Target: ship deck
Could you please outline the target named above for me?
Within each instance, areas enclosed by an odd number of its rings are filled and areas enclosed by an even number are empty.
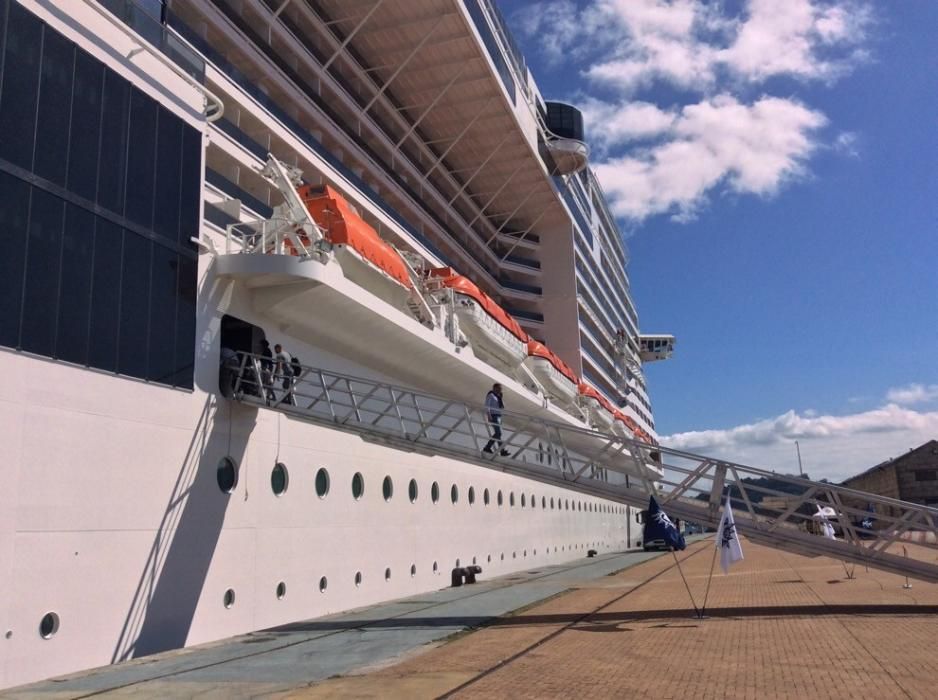
[[[915,583],[908,589],[902,577],[856,566],[852,571],[835,559],[800,557],[744,542],[745,560],[734,565],[726,577],[716,565],[705,619],[696,619],[674,559],[668,554],[620,553],[525,572],[341,614],[103,668],[8,691],[12,698],[132,697],[466,697],[626,697],[650,694],[662,697],[801,697],[823,695],[931,698],[938,671],[932,636],[938,609],[938,584]],[[678,557],[698,605],[702,602],[712,559],[712,543],[695,541]],[[909,545],[909,556],[935,558],[936,550]]]

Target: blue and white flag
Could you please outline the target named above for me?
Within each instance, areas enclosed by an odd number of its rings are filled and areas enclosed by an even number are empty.
[[[731,507],[729,494],[727,493],[720,523],[717,532],[715,545],[720,549],[721,568],[726,575],[731,564],[744,558],[739,538],[735,528],[733,512]]]
[[[867,514],[859,523],[860,527],[868,530],[872,530],[874,526],[876,518],[875,517],[876,511],[873,503],[868,503]]]
[[[650,542],[656,540],[663,540],[667,546],[676,550],[684,550],[686,546],[684,538],[675,525],[660,507],[654,497],[650,495],[649,507],[647,513],[644,530],[644,542]]]

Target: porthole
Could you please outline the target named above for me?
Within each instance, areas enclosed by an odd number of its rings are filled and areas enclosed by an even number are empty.
[[[390,476],[385,476],[382,485],[382,489],[383,497],[386,502],[390,501],[393,495],[393,482]]]
[[[533,494],[530,495],[530,500],[531,508],[536,508],[536,496]]]
[[[324,468],[320,468],[316,473],[315,482],[315,486],[316,492],[319,498],[323,498],[328,494],[330,486],[330,479],[328,471]]]
[[[439,486],[437,482],[433,482],[431,486],[431,499],[433,503],[437,503],[439,500],[440,494],[439,490]]]
[[[488,506],[490,503],[490,494],[488,488],[485,488],[483,492],[483,499],[484,505]]]
[[[280,496],[287,491],[289,479],[288,472],[285,464],[277,462],[272,470],[270,480],[273,493],[277,496]]]
[[[391,579],[391,570],[390,568],[386,568],[384,576],[386,582],[389,582]]]
[[[523,552],[523,556],[526,558],[527,556],[527,552],[526,548]]]
[[[455,567],[460,567],[461,560],[459,559],[461,558],[457,558],[455,561]]]
[[[328,582],[327,577],[324,576],[319,579],[319,589],[320,593],[325,593],[328,586]]]
[[[286,583],[282,581],[277,584],[276,590],[276,596],[278,600],[282,600],[285,596],[286,590]]]
[[[509,506],[514,508],[515,504],[515,497],[513,492],[510,492],[509,497]]]
[[[41,619],[39,626],[39,634],[44,639],[50,639],[58,632],[60,624],[60,619],[57,613],[53,612],[47,612]]]
[[[537,552],[536,547],[533,551],[533,555],[536,556],[537,554]]]
[[[503,494],[501,490],[500,489],[497,493],[497,504],[500,508],[503,504]]]
[[[474,487],[470,486],[467,495],[469,505],[473,505],[475,501],[475,492]]]
[[[410,574],[412,578],[416,576],[416,570],[417,572],[416,565],[412,564],[410,568]]]
[[[513,552],[512,554],[512,558],[515,559],[516,559],[517,554],[515,553],[517,552]]]
[[[488,555],[487,556],[487,563],[491,563],[491,554],[490,554]]]
[[[565,502],[565,510],[568,510],[568,512],[570,508],[570,504],[569,499],[566,499]]]
[[[526,505],[526,497],[524,493],[522,493],[520,499],[520,504],[523,509]]]
[[[472,560],[472,564],[474,567],[477,563],[477,557],[475,556],[473,556]]]
[[[223,457],[218,463],[216,475],[218,485],[222,492],[230,494],[234,492],[238,481],[238,470],[237,465],[233,459],[229,457]]]
[[[435,561],[434,561],[432,566],[432,570],[434,574],[437,574],[438,572],[438,563]]]
[[[359,571],[355,573],[354,579],[354,583],[356,587],[360,587],[362,583],[362,573]]]
[[[223,598],[223,604],[226,609],[232,608],[235,602],[235,591],[229,588],[225,592]]]
[[[411,503],[416,503],[418,496],[418,485],[416,479],[411,479],[408,486],[408,491],[409,499]]]
[[[458,486],[454,483],[451,487],[451,501],[454,505],[458,502],[459,496]]]
[[[505,557],[504,553],[501,553],[500,556],[500,560],[503,561],[504,561]]]
[[[546,509],[547,502],[545,497],[542,496],[542,506],[541,504],[542,509]]]
[[[554,497],[551,497],[550,502],[550,507],[552,510],[555,509],[555,502]]]
[[[359,500],[363,497],[364,489],[364,478],[361,473],[356,472],[353,476],[352,481],[352,495],[355,500]]]

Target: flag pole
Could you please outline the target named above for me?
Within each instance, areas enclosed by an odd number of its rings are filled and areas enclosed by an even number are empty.
[[[701,614],[695,603],[692,593],[684,575],[679,561],[673,546],[668,546],[671,552],[690,598],[693,606],[694,607],[695,617],[700,618]]]
[[[704,617],[709,594],[710,587],[714,569],[717,550],[717,546],[714,546],[710,570],[708,578],[704,601],[701,609],[700,616],[702,618]]]

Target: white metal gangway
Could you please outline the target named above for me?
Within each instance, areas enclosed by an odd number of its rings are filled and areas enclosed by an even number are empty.
[[[502,446],[508,456],[482,452],[491,435],[484,407],[389,384],[306,366],[296,375],[267,358],[243,352],[223,363],[220,382],[223,393],[240,402],[270,407],[312,422],[360,435],[361,439],[424,454],[446,456],[644,509],[653,493],[670,516],[714,528],[719,524],[723,494],[730,489],[737,531],[755,542],[799,554],[832,557],[927,581],[938,582],[938,560],[932,551],[928,557],[905,557],[894,551],[903,534],[920,530],[938,537],[938,509],[698,455],[593,431],[556,421],[505,411],[502,420]],[[838,539],[829,539],[819,532],[814,515],[819,508],[834,508]]]

